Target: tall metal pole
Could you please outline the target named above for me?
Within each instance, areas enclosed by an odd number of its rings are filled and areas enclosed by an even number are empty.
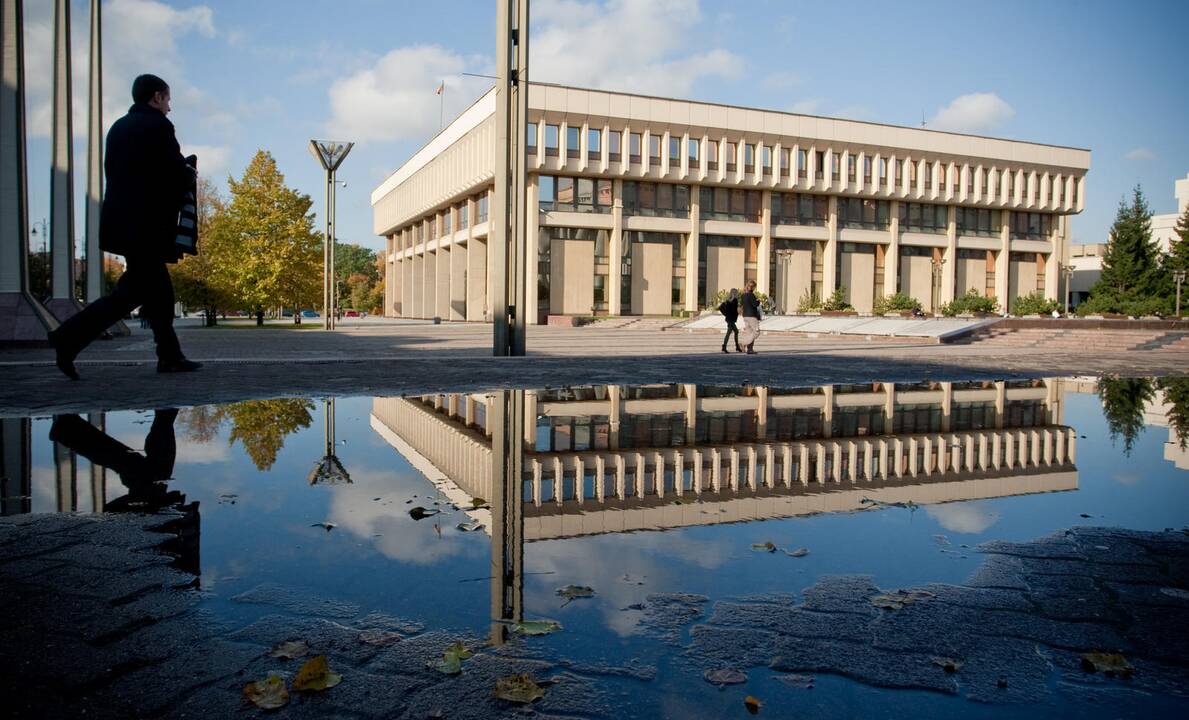
[[[490,275],[493,287],[493,354],[497,356],[524,356],[526,317],[536,309],[526,307],[526,229],[524,131],[528,86],[528,0],[499,0],[497,6],[496,160],[495,165],[494,202],[491,211],[491,242],[496,243]]]
[[[336,173],[333,168],[329,174],[329,198],[328,215],[330,226],[330,231],[328,236],[329,252],[329,272],[328,276],[329,290],[329,302],[330,312],[328,313],[329,329],[334,330],[336,326],[337,304],[335,274],[335,262],[337,241],[336,212]]]
[[[330,303],[330,249],[332,241],[332,209],[333,198],[332,194],[333,182],[333,171],[326,169],[326,215],[324,245],[324,274],[322,291],[323,295],[322,299],[323,325],[325,330],[332,330],[330,319],[331,312]]]
[[[102,72],[101,0],[91,0],[90,13],[88,120],[87,187],[87,195],[85,215],[85,242],[86,276],[85,300],[89,303],[97,300],[103,295],[103,254],[99,246],[99,221],[103,190]]]
[[[52,153],[53,163],[51,182],[51,259],[51,291],[47,309],[61,322],[80,310],[75,285],[75,257],[72,107],[72,94],[70,0],[55,0],[54,27],[54,53]]]

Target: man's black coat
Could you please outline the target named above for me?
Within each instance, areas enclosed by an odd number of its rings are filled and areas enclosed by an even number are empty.
[[[148,261],[175,262],[178,258],[175,242],[178,226],[178,216],[184,193],[194,176],[181,155],[173,125],[163,113],[145,104],[133,104],[127,114],[115,122],[108,133],[105,158],[106,190],[101,210],[100,247],[105,251]]]

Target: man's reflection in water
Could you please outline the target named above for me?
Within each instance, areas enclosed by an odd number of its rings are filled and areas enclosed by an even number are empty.
[[[170,508],[181,514],[168,519],[156,530],[176,534],[178,539],[166,541],[162,548],[178,558],[176,565],[181,569],[196,575],[200,573],[199,550],[199,517],[197,500],[187,505],[185,494],[167,487],[173,473],[176,456],[176,444],[174,424],[178,414],[178,409],[156,409],[149,432],[145,439],[143,453],[135,451],[77,415],[55,415],[49,438],[91,461],[115,472],[128,490],[127,494],[104,504],[103,512],[137,512],[151,514]]]

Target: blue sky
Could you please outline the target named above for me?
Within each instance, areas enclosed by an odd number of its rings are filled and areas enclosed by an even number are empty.
[[[533,0],[530,76],[538,80],[916,126],[924,119],[930,126],[1092,149],[1085,211],[1072,221],[1074,242],[1103,241],[1120,198],[1139,182],[1156,213],[1174,212],[1173,181],[1189,172],[1189,100],[1183,34],[1189,23],[1189,3],[1170,1],[907,2],[803,2],[799,0]],[[209,175],[239,174],[258,147],[272,152],[290,184],[313,196],[320,223],[323,210],[321,170],[305,148],[311,136],[358,142],[338,174],[349,184],[338,192],[339,239],[379,248],[382,242],[371,234],[370,191],[439,129],[439,99],[433,91],[444,80],[446,122],[484,91],[488,83],[460,73],[491,73],[494,53],[494,0],[441,0],[431,3],[390,0],[280,1],[104,0],[105,123],[109,124],[127,109],[131,78],[141,71],[159,73],[173,85],[174,120],[184,152],[198,152],[202,169]],[[48,215],[52,2],[25,2],[31,221]],[[73,0],[76,174],[80,206],[85,173],[87,1]],[[75,234],[83,234],[80,208]]]

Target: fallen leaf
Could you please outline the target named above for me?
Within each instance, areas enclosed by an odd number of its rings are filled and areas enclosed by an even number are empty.
[[[474,532],[483,529],[484,525],[476,520],[471,520],[466,522],[461,522],[457,524],[457,529],[464,532]]]
[[[469,658],[473,655],[472,651],[466,648],[461,641],[456,641],[446,648],[441,659],[427,662],[427,666],[445,674],[453,675],[461,673],[461,666],[462,660]]]
[[[743,683],[747,681],[747,677],[745,673],[735,669],[725,668],[727,669],[710,670],[704,671],[704,679],[712,684],[720,686]]]
[[[763,543],[752,543],[752,550],[765,551],[773,554],[777,549],[776,545],[770,541]]]
[[[415,520],[419,520],[439,514],[441,511],[435,508],[429,509],[419,506],[415,506],[409,510],[409,515]]]
[[[806,548],[798,548],[791,551],[785,550],[785,554],[791,557],[803,557],[809,554],[809,550]]]
[[[311,525],[311,527],[320,527],[324,528],[328,532],[337,526],[336,524],[328,522],[319,522]]]
[[[527,636],[535,636],[546,635],[561,630],[562,626],[559,622],[552,620],[533,620],[516,623],[513,627],[514,632]]]
[[[756,698],[750,695],[747,695],[744,700],[744,704],[749,713],[753,715],[757,714],[762,706],[762,703]]]
[[[283,679],[275,674],[271,674],[266,679],[247,683],[244,687],[242,693],[244,700],[263,710],[272,710],[281,708],[289,702],[290,696]]]
[[[576,599],[594,597],[595,591],[589,586],[568,585],[556,590],[556,595],[567,599],[563,606]]]
[[[954,673],[963,666],[963,662],[952,658],[944,657],[932,657],[932,663],[937,666],[940,667],[948,673]]]
[[[511,702],[526,704],[544,697],[545,691],[533,678],[528,672],[521,674],[498,678],[493,693],[494,697]]]
[[[302,640],[288,641],[280,643],[271,649],[269,653],[270,657],[286,660],[294,659],[306,655],[309,650],[308,644]]]
[[[342,681],[342,676],[329,670],[328,662],[324,655],[318,655],[304,663],[293,682],[293,690],[298,691],[321,691],[338,685]]]
[[[887,609],[898,610],[919,600],[935,597],[932,592],[921,590],[899,590],[893,593],[883,593],[872,596],[869,599],[872,604],[877,607]]]
[[[813,689],[814,685],[814,679],[812,676],[793,674],[777,676],[772,678],[792,687],[804,689]]]
[[[1083,513],[1081,513],[1080,516],[1082,518],[1092,518],[1093,516],[1089,514]]]
[[[1089,652],[1081,656],[1082,669],[1089,673],[1100,672],[1109,677],[1119,676],[1127,679],[1134,674],[1135,669],[1120,653]]]
[[[933,539],[939,546],[947,547],[951,545],[951,542],[948,537],[943,534],[933,534]]]
[[[358,638],[360,642],[370,645],[381,646],[385,646],[393,644],[402,640],[402,636],[395,632],[391,631],[375,629],[369,629],[361,632]]]
[[[472,509],[479,509],[483,508],[488,507],[488,503],[484,498],[476,497],[471,499]]]

